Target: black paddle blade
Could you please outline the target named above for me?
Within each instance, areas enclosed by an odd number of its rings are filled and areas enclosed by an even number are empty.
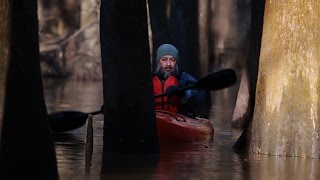
[[[206,90],[211,91],[222,89],[228,87],[229,87],[234,84],[237,80],[236,72],[232,69],[224,69],[217,72],[212,73],[202,78],[196,83],[195,87],[198,88]]]
[[[49,124],[50,128],[53,132],[64,132],[68,131],[73,130],[82,126],[85,124],[88,117],[88,113],[85,113],[77,111],[61,111],[63,112],[59,112],[53,113],[48,115]]]

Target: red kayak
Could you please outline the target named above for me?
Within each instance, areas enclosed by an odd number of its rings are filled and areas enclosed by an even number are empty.
[[[160,110],[156,110],[157,131],[160,143],[170,143],[200,141],[208,141],[213,139],[214,130],[212,125],[209,120],[202,118],[195,118],[195,119],[174,113]]]

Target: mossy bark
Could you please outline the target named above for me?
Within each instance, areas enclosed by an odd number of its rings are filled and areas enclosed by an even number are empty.
[[[256,104],[254,113],[250,151],[257,153],[277,155],[312,157],[319,158],[319,135],[320,131],[319,124],[319,87],[320,81],[319,77],[320,39],[319,23],[320,19],[320,4],[315,0],[280,1],[271,0],[266,2],[265,7],[264,25],[260,58],[259,63],[259,71],[256,95]]]

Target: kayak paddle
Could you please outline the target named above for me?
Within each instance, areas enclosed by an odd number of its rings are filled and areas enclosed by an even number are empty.
[[[211,73],[204,77],[198,80],[194,85],[182,88],[179,88],[178,91],[179,92],[185,91],[191,89],[196,89],[196,88],[205,90],[210,91],[219,90],[230,86],[234,84],[235,83],[237,78],[236,75],[235,71],[232,69],[222,69],[224,70],[219,70],[221,71]],[[155,98],[166,96],[166,93],[161,93],[163,94],[155,95]]]
[[[101,110],[89,113],[86,113],[78,111],[64,111],[53,113],[48,115],[49,125],[53,132],[63,132],[73,130],[82,126],[85,124],[89,114],[95,115],[102,113],[102,108]],[[210,74],[200,79],[192,86],[187,87],[178,89],[178,92],[185,91],[189,89],[194,89],[196,88],[211,91],[222,89],[228,87],[232,85],[236,82],[237,77],[235,71],[231,69],[226,69],[211,73]],[[164,92],[163,94],[155,95],[155,98],[166,96]]]
[[[48,115],[48,119],[50,128],[53,132],[64,132],[76,129],[84,125],[89,115],[90,114],[94,115],[99,114],[103,111],[100,110],[98,111],[93,112],[89,113],[86,113],[78,111],[66,111],[56,112]]]

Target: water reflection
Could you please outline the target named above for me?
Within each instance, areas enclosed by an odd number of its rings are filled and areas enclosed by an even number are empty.
[[[252,155],[251,160],[250,158],[251,163],[256,163],[257,165],[249,170],[254,172],[256,178],[263,180],[276,179],[307,179],[314,180],[319,179],[320,175],[319,166],[319,160],[315,159],[295,157],[270,156],[263,155]]]
[[[308,179],[315,180],[320,178],[319,164],[319,160],[315,159],[291,157],[283,157],[249,154],[250,155],[233,153],[232,146],[233,144],[241,134],[241,130],[236,130],[231,128],[231,123],[235,100],[236,95],[229,93],[234,90],[230,88],[231,89],[218,91],[212,93],[212,104],[210,120],[213,124],[215,132],[213,141],[209,142],[198,142],[181,145],[161,147],[161,153],[152,155],[112,154],[102,155],[103,145],[103,115],[97,115],[93,117],[93,143],[91,151],[86,149],[87,133],[87,124],[80,128],[65,134],[54,135],[56,149],[58,162],[58,169],[61,180],[68,179],[128,179],[132,180],[139,179],[169,180],[174,179],[191,179],[195,180],[212,179],[230,179],[234,180],[249,179],[259,179],[263,180],[268,179]],[[78,110],[86,112],[90,112],[100,109],[102,101],[102,85],[96,82],[90,83],[65,82],[58,84],[51,83],[45,83],[45,98],[49,112],[64,110]]]
[[[98,81],[94,82],[76,81],[54,80],[43,80],[44,92],[47,107],[49,112],[74,109],[81,111],[88,112],[99,111],[103,102],[102,95],[102,83]]]
[[[112,153],[105,153],[103,157],[102,170],[102,179],[126,179],[135,180],[148,179],[152,179],[155,173],[157,167],[158,161],[158,154],[134,154]]]

